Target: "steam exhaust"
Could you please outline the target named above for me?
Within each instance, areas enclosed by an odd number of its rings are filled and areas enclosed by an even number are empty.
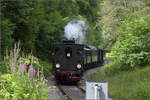
[[[87,30],[87,26],[85,22],[86,21],[80,20],[74,20],[76,19],[72,20],[69,22],[68,23],[64,28],[66,38],[69,40],[71,40],[75,39],[76,43],[79,43],[80,44],[84,42],[85,38],[86,30]]]

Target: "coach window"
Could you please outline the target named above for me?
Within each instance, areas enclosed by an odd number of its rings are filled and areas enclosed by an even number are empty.
[[[93,62],[92,57],[93,55],[91,51],[90,55],[91,63]]]
[[[97,52],[95,51],[94,50],[92,58],[93,62],[97,62]]]
[[[91,54],[89,52],[87,55],[87,63],[91,63]]]
[[[67,58],[70,58],[72,55],[72,48],[69,47],[65,49],[65,54]]]

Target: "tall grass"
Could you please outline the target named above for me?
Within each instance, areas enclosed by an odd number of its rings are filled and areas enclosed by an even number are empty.
[[[142,68],[138,68],[134,70],[126,71],[121,71],[116,74],[113,74],[109,75],[105,74],[104,70],[102,70],[93,74],[92,77],[92,81],[98,81],[100,82],[107,81],[109,85],[109,90],[108,88],[109,96],[115,100],[150,100],[150,66],[149,66]]]

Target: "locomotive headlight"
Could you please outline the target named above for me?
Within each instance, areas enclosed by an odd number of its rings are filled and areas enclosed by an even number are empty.
[[[78,64],[77,67],[79,70],[81,68],[81,64]]]
[[[60,64],[56,64],[56,68],[60,68]]]
[[[72,55],[69,53],[67,53],[67,57],[70,57]]]

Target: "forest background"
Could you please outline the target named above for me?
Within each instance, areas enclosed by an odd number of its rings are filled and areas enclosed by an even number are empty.
[[[1,55],[4,56],[5,54],[6,49],[10,50],[12,47],[14,43],[19,41],[21,42],[21,46],[24,52],[26,53],[33,52],[35,56],[39,57],[39,58],[44,60],[51,61],[51,47],[53,43],[60,42],[65,38],[64,32],[64,28],[67,23],[73,19],[81,19],[85,21],[88,25],[87,35],[92,35],[92,37],[90,36],[86,36],[90,38],[88,38],[87,43],[92,44],[98,46],[100,45],[101,37],[101,33],[96,24],[97,20],[98,20],[98,16],[100,16],[97,11],[99,10],[99,0],[92,1],[92,0],[83,1],[79,0],[54,0],[32,1],[21,0],[15,1],[7,1],[3,0],[5,1],[1,1],[1,32],[2,30],[1,39]],[[94,39],[97,38],[97,41]],[[88,41],[93,40],[90,42]]]
[[[51,48],[53,43],[59,42],[65,39],[64,28],[67,23],[73,19],[80,19],[86,22],[88,28],[86,31],[86,37],[85,44],[88,44],[107,49],[109,49],[118,41],[119,33],[127,35],[119,30],[123,29],[123,24],[127,23],[124,21],[132,19],[134,20],[146,17],[149,18],[149,1],[147,0],[139,1],[141,0],[109,0],[104,1],[102,0],[82,0],[84,1],[78,0],[55,0],[33,1],[27,1],[23,0],[13,1],[9,1],[1,0],[1,13],[0,11],[1,19],[1,34],[1,61],[5,53],[6,49],[10,50],[13,46],[14,43],[20,41],[21,43],[22,50],[26,53],[32,52],[35,56],[43,60],[51,61]]]

